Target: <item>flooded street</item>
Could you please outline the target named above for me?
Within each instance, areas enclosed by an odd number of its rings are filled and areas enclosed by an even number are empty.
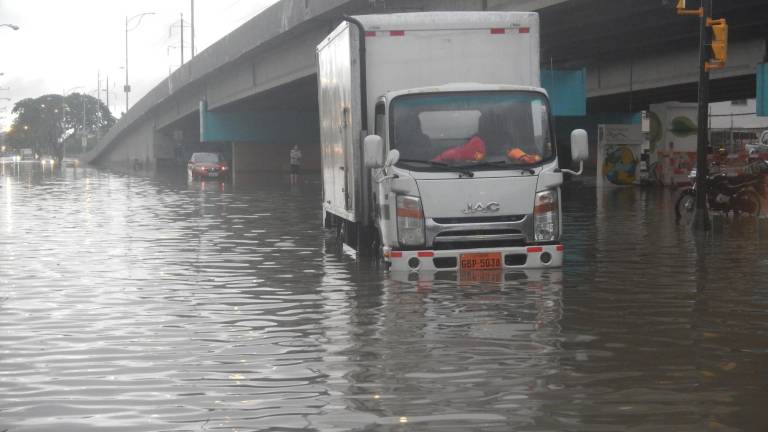
[[[457,282],[450,278],[395,278],[336,249],[333,237],[321,229],[320,179],[305,176],[299,185],[289,186],[288,176],[240,178],[241,186],[188,183],[182,177],[140,178],[90,169],[46,169],[31,164],[4,168],[0,183],[0,431],[205,431],[209,430],[428,431],[763,431],[768,427],[768,239],[752,221],[728,224],[709,236],[697,236],[674,223],[672,192],[647,189],[619,189],[598,197],[593,186],[571,183],[564,191],[566,263],[561,270],[509,272],[502,282]]]

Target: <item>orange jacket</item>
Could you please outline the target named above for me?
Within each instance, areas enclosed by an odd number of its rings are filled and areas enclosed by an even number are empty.
[[[517,161],[521,161],[528,164],[533,164],[538,162],[542,160],[541,155],[532,154],[528,154],[519,148],[513,148],[507,151],[507,156],[511,159]]]
[[[436,162],[455,161],[479,161],[484,159],[486,155],[485,143],[481,138],[474,136],[464,145],[446,150],[431,160]]]

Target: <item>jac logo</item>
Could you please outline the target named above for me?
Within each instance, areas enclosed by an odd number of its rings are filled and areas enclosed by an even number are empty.
[[[490,202],[486,204],[480,203],[468,203],[466,208],[463,211],[464,214],[485,213],[489,213],[498,212],[500,209],[500,204],[497,202]]]

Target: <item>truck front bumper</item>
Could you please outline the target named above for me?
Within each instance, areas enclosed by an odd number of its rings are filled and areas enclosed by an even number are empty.
[[[383,249],[385,259],[390,265],[390,270],[395,272],[410,271],[432,271],[443,270],[468,271],[462,265],[462,257],[471,254],[500,254],[500,267],[494,267],[489,270],[524,269],[551,268],[561,267],[563,262],[563,252],[564,248],[562,244],[554,244],[552,245],[534,245],[514,247],[455,250],[432,250],[402,251]],[[474,268],[469,271],[486,269]]]

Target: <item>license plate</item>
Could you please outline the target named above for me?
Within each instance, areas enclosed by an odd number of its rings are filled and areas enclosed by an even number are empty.
[[[501,269],[502,266],[501,261],[501,253],[480,253],[462,254],[460,258],[460,270],[486,270]]]
[[[494,270],[462,270],[459,275],[459,280],[463,282],[481,282],[498,283],[502,281],[502,271],[498,269]]]
[[[219,174],[215,172],[212,172],[208,173],[208,176],[211,177],[217,177],[218,175]]]

